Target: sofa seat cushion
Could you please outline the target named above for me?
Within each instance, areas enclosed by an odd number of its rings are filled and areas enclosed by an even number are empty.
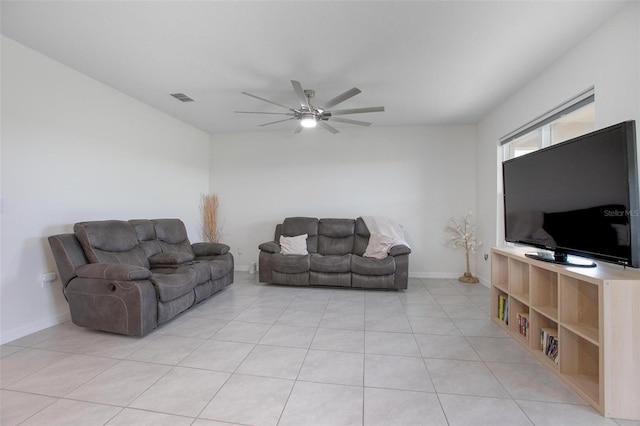
[[[357,274],[374,276],[395,274],[395,260],[391,255],[382,259],[363,257],[356,255],[352,255],[351,271]]]
[[[351,280],[352,274],[349,272],[342,273],[310,271],[309,276],[309,284],[315,286],[343,287],[351,287]]]
[[[215,280],[220,278],[227,274],[233,267],[228,260],[224,259],[218,259],[207,262],[209,267],[211,280]]]
[[[196,273],[196,278],[197,284],[201,284],[206,282],[211,279],[211,273],[210,262],[203,262],[195,261],[191,263],[190,262],[189,267],[192,268]]]
[[[342,256],[334,255],[330,255],[312,254],[310,260],[310,270],[318,272],[341,273],[351,271],[351,254],[346,254]]]
[[[190,262],[194,260],[194,255],[190,253],[182,252],[162,252],[149,257],[149,261],[152,267],[159,265],[179,265]]]
[[[310,255],[283,255],[279,253],[274,253],[270,260],[273,271],[284,273],[299,273],[308,272],[310,268]]]
[[[210,279],[215,280],[227,274],[231,271],[233,271],[234,265],[234,261],[233,257],[231,253],[227,253],[219,256],[208,256],[196,257],[195,264],[202,264],[206,265],[209,269]]]
[[[155,287],[160,301],[165,302],[170,301],[186,294],[194,289],[197,284],[197,272],[192,268],[186,267],[175,271],[174,273],[153,273],[150,280],[154,285]]]

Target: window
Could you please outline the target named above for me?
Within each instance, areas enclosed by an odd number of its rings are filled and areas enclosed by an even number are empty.
[[[497,155],[502,157],[502,161],[517,157],[595,130],[595,92],[593,86],[546,113],[499,139],[500,146]],[[504,241],[503,206],[502,181],[499,177],[497,183],[498,203],[497,208],[498,214],[496,218],[496,240],[499,244]],[[499,167],[502,162],[498,161]]]
[[[500,139],[502,147],[503,160],[514,158],[557,143],[591,132],[595,129],[595,98],[594,89],[591,88],[575,97]]]

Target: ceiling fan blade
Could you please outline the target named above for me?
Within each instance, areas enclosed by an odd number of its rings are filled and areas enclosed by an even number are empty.
[[[289,110],[294,111],[293,109],[286,106],[270,100],[251,94],[247,92],[241,92],[242,94],[261,100],[286,109]]]
[[[325,129],[329,131],[333,134],[339,133],[339,131],[324,121],[319,121],[318,124],[325,128]]]
[[[294,116],[294,114],[292,113],[286,113],[272,112],[268,112],[248,111],[234,111],[235,113],[252,114],[262,114],[281,115]]]
[[[344,123],[357,125],[364,126],[371,126],[372,123],[363,121],[348,119],[336,117],[333,117],[329,120]]]
[[[259,125],[259,127],[267,126],[270,125],[287,121],[294,119],[293,117],[281,120],[279,120],[262,124]]]
[[[320,109],[326,110],[362,92],[359,89],[355,87],[345,92],[326,102],[321,106],[317,107]]]
[[[360,108],[350,109],[331,111],[331,115],[337,115],[356,114],[360,113],[379,112],[384,112],[384,107],[382,106],[378,106],[380,107],[374,107]]]
[[[309,110],[311,109],[307,98],[304,93],[304,91],[302,87],[300,82],[295,80],[291,80],[294,90],[299,100],[301,107],[306,108]]]

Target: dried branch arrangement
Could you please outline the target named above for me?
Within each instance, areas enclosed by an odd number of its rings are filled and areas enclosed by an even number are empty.
[[[217,209],[218,211],[218,197],[214,194],[203,194],[201,197],[201,205],[200,207],[203,219],[202,231],[204,239],[209,242],[219,242],[220,236],[218,226]]]

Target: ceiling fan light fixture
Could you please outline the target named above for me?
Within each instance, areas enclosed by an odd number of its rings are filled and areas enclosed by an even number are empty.
[[[316,127],[317,123],[317,120],[314,114],[310,113],[304,113],[303,112],[302,117],[300,120],[300,125],[303,127],[307,128],[311,128]]]
[[[333,134],[339,133],[339,131],[326,122],[333,121],[362,126],[369,126],[373,123],[363,121],[337,117],[334,118],[333,115],[341,116],[339,115],[379,112],[385,111],[383,106],[377,107],[355,108],[329,111],[331,108],[347,100],[362,92],[355,87],[331,99],[320,106],[315,106],[311,103],[311,99],[315,96],[315,91],[310,89],[304,89],[299,81],[295,80],[291,80],[294,91],[298,99],[299,107],[291,108],[285,105],[245,92],[240,92],[244,95],[281,107],[289,112],[243,111],[235,111],[236,113],[255,114],[272,114],[290,116],[288,118],[258,125],[261,127],[292,120],[297,120],[299,124],[294,133],[300,133],[303,128],[315,128],[319,123],[321,127]]]

